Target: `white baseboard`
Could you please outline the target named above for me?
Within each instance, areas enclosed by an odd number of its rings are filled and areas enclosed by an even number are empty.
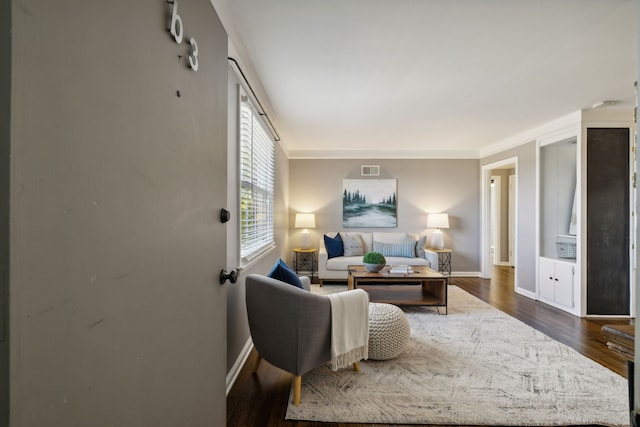
[[[249,338],[239,355],[227,376],[226,377],[226,394],[227,397],[240,372],[242,368],[249,356],[251,351],[254,347],[251,338]]]
[[[634,316],[630,315],[586,315],[585,317],[589,319],[615,319],[634,318]]]
[[[534,300],[538,300],[537,299],[536,293],[531,291],[516,287],[515,290],[516,293],[527,297]]]
[[[481,273],[476,271],[477,272],[469,272],[459,271],[455,271],[451,273],[451,277],[481,277]]]

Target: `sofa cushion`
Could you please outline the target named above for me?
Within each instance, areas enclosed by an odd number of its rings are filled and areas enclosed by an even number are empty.
[[[363,250],[363,244],[359,233],[340,233],[343,241],[344,254],[343,255],[347,257],[352,256],[360,256],[364,255]]]
[[[418,239],[417,235],[408,233],[400,232],[371,232],[373,242],[374,241],[389,243],[399,243],[407,241],[415,241]]]
[[[352,232],[354,231],[346,232],[338,232],[329,230],[324,235],[330,236],[338,234],[341,234],[341,238],[344,239],[344,235],[347,234],[350,236],[358,236],[362,242],[363,250],[363,255],[373,250],[373,232]],[[320,240],[320,247],[326,247],[323,236]],[[402,233],[405,237],[406,237],[406,233]]]
[[[297,275],[283,260],[279,258],[268,275],[268,277],[287,283],[300,288],[304,289],[303,285]]]
[[[336,257],[343,256],[344,252],[344,248],[342,239],[339,232],[334,238],[324,235],[324,242],[327,253],[329,259]]]
[[[373,234],[370,232],[359,232],[358,234],[360,235],[363,245],[363,255],[373,250]]]
[[[373,247],[374,251],[382,253],[385,257],[388,256],[415,258],[415,241],[410,240],[400,243],[389,243],[379,242],[374,240]]]
[[[421,258],[425,258],[425,257],[426,236],[426,235],[420,238],[416,243],[415,249],[415,253],[416,257]]]
[[[337,257],[327,260],[326,265],[327,269],[330,270],[347,271],[349,265],[363,265],[362,256],[353,256],[349,257],[343,256],[341,257]]]

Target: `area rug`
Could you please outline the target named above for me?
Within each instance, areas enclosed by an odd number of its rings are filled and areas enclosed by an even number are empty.
[[[402,424],[543,426],[596,424],[603,425],[628,425],[627,392],[626,379],[454,286],[449,286],[449,315],[440,315],[433,309],[425,307],[403,307],[410,321],[412,337],[407,349],[400,357],[387,361],[362,361],[359,374],[350,368],[332,372],[327,365],[302,376],[301,404],[297,407],[289,402],[286,419],[334,422]]]

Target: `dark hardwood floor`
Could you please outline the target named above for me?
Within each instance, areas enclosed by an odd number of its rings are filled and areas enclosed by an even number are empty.
[[[529,299],[515,293],[513,289],[513,269],[509,267],[497,267],[491,280],[472,278],[453,278],[453,284],[508,314],[537,329],[552,338],[573,348],[582,354],[626,377],[626,363],[624,359],[608,349],[600,331],[601,326],[605,324],[628,324],[634,322],[628,319],[581,319],[549,306]],[[292,375],[270,365],[264,361],[260,365],[256,375],[251,372],[256,361],[256,354],[253,350],[241,371],[227,398],[227,426],[265,426],[306,427],[321,426],[340,427],[389,426],[389,424],[360,424],[290,421],[284,420],[292,377]]]

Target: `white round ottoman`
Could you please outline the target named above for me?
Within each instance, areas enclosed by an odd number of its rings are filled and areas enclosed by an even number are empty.
[[[395,305],[378,303],[369,303],[369,351],[368,358],[375,360],[386,360],[394,358],[400,355],[405,350],[410,338],[410,328],[408,320],[403,311]]]

